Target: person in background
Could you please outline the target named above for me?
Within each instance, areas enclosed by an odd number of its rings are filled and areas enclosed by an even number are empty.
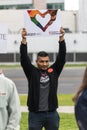
[[[87,130],[87,67],[86,67],[83,78],[82,82],[77,92],[73,98],[73,100],[75,103],[75,116],[77,124],[79,128],[79,130]]]
[[[4,75],[1,69],[0,70],[0,130],[19,130],[20,128],[20,122],[21,116],[20,107],[20,103],[18,93],[15,85],[13,81],[12,81],[6,77]]]
[[[64,34],[65,32],[62,27],[60,30],[59,42],[58,47],[59,45],[59,51],[55,61],[50,67],[49,64],[50,60],[47,52],[43,51],[38,52],[36,61],[37,67],[34,66],[31,62],[27,52],[27,42],[26,38],[27,32],[25,28],[23,28],[22,31],[22,39],[20,47],[20,58],[21,64],[23,68],[25,74],[27,78],[29,86],[28,87],[28,98],[27,103],[29,111],[29,116],[28,120],[29,130],[42,130],[43,126],[46,130],[58,130],[59,126],[60,117],[57,111],[58,105],[57,95],[58,81],[59,76],[62,71],[66,60],[65,61],[66,51],[66,46],[64,38]]]

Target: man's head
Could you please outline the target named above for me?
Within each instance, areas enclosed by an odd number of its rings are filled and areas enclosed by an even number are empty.
[[[37,54],[37,58],[36,63],[39,69],[46,70],[48,68],[49,64],[49,58],[48,53],[44,52],[46,51],[41,51]]]

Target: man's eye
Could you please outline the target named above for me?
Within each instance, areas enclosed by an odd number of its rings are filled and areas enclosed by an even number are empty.
[[[48,63],[50,61],[41,61],[41,63],[46,63],[44,62]]]

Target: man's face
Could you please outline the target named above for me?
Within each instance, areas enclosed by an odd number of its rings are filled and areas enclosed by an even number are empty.
[[[39,69],[46,70],[48,68],[49,64],[49,57],[48,56],[44,57],[38,56],[38,57],[36,61],[37,65]]]

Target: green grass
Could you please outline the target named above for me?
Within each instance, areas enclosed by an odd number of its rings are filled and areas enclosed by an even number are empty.
[[[66,62],[65,67],[86,67],[87,65],[87,63],[74,63],[72,62],[71,64],[67,63]]]
[[[75,114],[72,114],[68,113],[70,114],[66,113],[59,113],[60,117],[60,126],[59,130],[78,130],[76,122],[74,115]],[[73,94],[59,94],[58,96],[59,102],[59,106],[68,106],[66,105],[70,106],[74,105],[72,101]],[[21,126],[20,130],[29,130],[27,129],[28,127],[28,113],[24,113],[23,111],[20,125],[20,128]],[[20,99],[21,105],[24,105],[22,106],[26,105],[27,99],[27,95],[20,95]]]
[[[76,122],[74,115],[75,114],[68,114],[62,113],[60,114],[59,112],[60,118],[60,129],[58,130],[78,130]]]
[[[60,119],[60,125],[59,130],[78,130],[77,125],[75,119],[74,114],[73,114],[59,113]],[[20,126],[20,130],[27,130],[28,126],[28,113],[22,113],[22,116]]]
[[[11,63],[7,64],[2,64],[1,63],[0,68],[5,69],[9,69],[16,68],[20,68],[21,67],[20,64],[14,64],[16,63],[10,64]]]
[[[23,111],[21,120],[20,125],[20,130],[27,130],[28,126],[28,113],[24,113]]]
[[[78,129],[74,115],[75,114],[67,113],[59,113],[60,119],[60,125],[59,130],[78,130]],[[73,94],[59,94],[58,96],[59,102],[59,106],[68,106],[66,105],[70,106],[73,106],[74,105],[72,101]],[[20,130],[28,130],[28,113],[25,112],[25,114],[23,111],[20,125]],[[27,95],[20,95],[20,99],[21,105],[24,105],[22,106],[26,105],[27,99]]]
[[[73,106],[74,104],[72,100],[73,94],[59,94],[58,96],[59,106]],[[22,106],[26,105],[27,99],[27,95],[20,95],[20,101]]]
[[[27,102],[27,95],[21,95],[19,96],[20,98],[20,104],[23,106],[25,106]]]
[[[75,95],[73,94],[59,94],[58,96],[59,106],[73,106],[74,104],[72,100],[72,97]]]

